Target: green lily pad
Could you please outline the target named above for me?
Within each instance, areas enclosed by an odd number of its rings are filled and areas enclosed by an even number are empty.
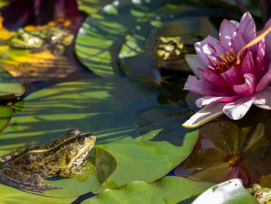
[[[200,138],[190,156],[185,168],[189,170],[197,170],[189,178],[219,183],[234,178],[238,178],[242,179],[244,185],[249,185],[258,181],[261,177],[270,173],[271,172],[271,168],[269,164],[271,161],[270,143],[271,139],[270,132],[270,128],[271,118],[270,111],[261,109],[253,106],[242,120],[235,121],[231,120],[226,116],[222,116],[204,125],[200,129]],[[176,174],[181,175],[178,171],[176,168]]]
[[[191,152],[198,138],[198,131],[191,132],[177,124],[182,124],[188,117],[179,113],[185,112],[186,108],[174,105],[170,106],[163,106],[157,103],[157,93],[144,93],[138,86],[127,79],[108,78],[100,79],[79,81],[60,84],[34,93],[26,98],[23,106],[21,102],[14,104],[19,110],[10,122],[10,124],[2,133],[0,139],[0,155],[5,154],[15,149],[37,143],[47,143],[58,136],[61,135],[71,128],[77,128],[82,131],[89,131],[97,134],[97,140],[96,147],[101,147],[110,153],[116,160],[118,164],[118,168],[108,179],[109,173],[100,174],[100,181],[106,180],[100,189],[100,183],[96,176],[90,172],[89,177],[86,182],[79,182],[77,177],[66,179],[48,181],[50,184],[63,187],[64,189],[48,191],[45,195],[56,196],[77,196],[90,191],[97,193],[106,188],[118,188],[133,181],[140,180],[148,182],[152,182],[164,176],[185,159]],[[146,130],[141,134],[139,134],[140,128],[146,125],[139,114],[153,108],[161,118],[166,117],[171,117],[168,113],[176,114],[172,123],[174,128],[176,139],[172,136],[167,137],[165,132],[162,136],[159,135],[166,124],[157,125],[156,129]],[[168,108],[174,108],[164,114],[160,109],[156,109],[161,107]],[[101,169],[106,169],[111,162],[106,162],[101,165]],[[141,118],[139,125],[135,122],[137,117]],[[16,123],[16,130],[12,129],[14,123]],[[166,121],[170,124],[172,120],[164,119]],[[178,141],[178,145],[173,143],[174,140]]]
[[[172,204],[176,203],[189,204],[194,197],[201,193],[212,185],[211,183],[193,181],[177,177],[165,177],[153,183],[148,183],[140,181],[136,181],[129,184],[120,189],[116,190],[108,190],[101,193],[95,197],[84,201],[83,204],[103,204],[107,203],[114,204],[139,204],[137,203],[151,204],[155,203],[156,204]]]
[[[112,1],[110,0],[77,0],[78,8],[79,10],[83,11],[89,15],[95,14],[96,13],[104,7],[105,5],[110,3]]]
[[[4,69],[0,69],[0,100],[10,100],[15,99],[23,95],[26,91],[26,90],[23,85],[18,82],[14,77],[5,70]]]
[[[213,204],[242,204],[246,203],[253,204],[258,204],[259,202],[244,188],[240,179],[233,179],[223,183],[213,186],[206,191],[197,198],[192,204],[200,204],[204,203]]]

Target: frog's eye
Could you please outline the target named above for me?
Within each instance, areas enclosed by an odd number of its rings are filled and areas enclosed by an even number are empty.
[[[258,198],[262,198],[263,196],[262,192],[261,191],[257,191],[255,194],[255,197]]]
[[[81,136],[80,135],[77,139],[78,146],[79,145],[81,146],[84,145],[84,138]]]
[[[22,40],[23,40],[27,39],[28,35],[25,33],[21,33],[23,34],[19,34],[18,38]]]

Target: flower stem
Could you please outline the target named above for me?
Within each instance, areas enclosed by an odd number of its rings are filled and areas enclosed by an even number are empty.
[[[234,0],[236,4],[242,13],[245,13],[247,11],[246,8],[243,3],[242,0]]]
[[[270,19],[271,15],[271,9],[270,0],[260,0],[261,11],[262,15],[263,22],[264,24]]]

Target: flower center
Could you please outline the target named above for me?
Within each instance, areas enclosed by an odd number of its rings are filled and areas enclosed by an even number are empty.
[[[234,155],[236,154],[233,155],[229,155],[227,159],[226,157],[226,161],[228,162],[229,166],[231,166],[231,167],[239,165],[242,161],[242,157],[239,155]]]
[[[221,73],[225,72],[230,69],[233,65],[237,67],[238,66],[241,64],[237,64],[237,57],[235,53],[233,48],[231,48],[231,52],[228,51],[227,50],[225,55],[223,54],[220,55],[220,57],[222,61],[214,61],[215,67],[215,71],[219,73]]]

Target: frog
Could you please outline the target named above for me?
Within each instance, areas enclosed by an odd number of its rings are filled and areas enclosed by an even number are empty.
[[[46,42],[40,38],[36,36],[31,34],[31,33],[26,32],[22,29],[18,29],[18,30],[15,35],[14,35],[9,39],[7,40],[7,44],[12,47],[15,48],[27,49],[34,48],[39,48]]]
[[[61,54],[65,49],[65,45],[70,43],[71,42],[70,38],[71,36],[73,40],[73,36],[69,34],[67,30],[56,27],[48,27],[48,28],[40,30],[26,31],[22,28],[18,30],[14,36],[7,40],[7,44],[16,49],[28,49],[32,51],[30,52],[38,52],[42,51],[47,48],[50,49],[55,55],[54,51],[56,50],[57,52],[61,51]],[[66,43],[64,39],[69,38]]]
[[[50,143],[41,145],[34,145],[30,147],[17,150],[0,157],[0,183],[21,190],[42,193],[48,190],[61,189],[61,188],[48,184],[44,185],[44,178],[57,177],[67,178],[80,174],[89,167],[90,164],[87,158],[96,141],[96,135],[89,132],[81,132],[77,129],[70,129],[67,133],[59,137]]]
[[[265,204],[269,201],[271,201],[271,189],[267,188],[264,188],[262,187],[258,184],[253,184],[248,190],[260,204]]]
[[[184,58],[185,54],[195,54],[194,43],[195,43],[202,40],[204,38],[199,35],[192,34],[189,34],[185,35],[175,36],[169,37],[165,37],[161,36],[156,39],[156,42],[155,55],[158,60],[155,64],[156,68],[163,68],[175,70],[180,71],[184,71],[191,72],[191,71],[189,67],[186,63]]]
[[[67,30],[56,27],[49,27],[49,28],[42,30],[39,36],[47,42],[50,43],[56,43],[60,42],[66,37],[70,34],[69,33]]]

